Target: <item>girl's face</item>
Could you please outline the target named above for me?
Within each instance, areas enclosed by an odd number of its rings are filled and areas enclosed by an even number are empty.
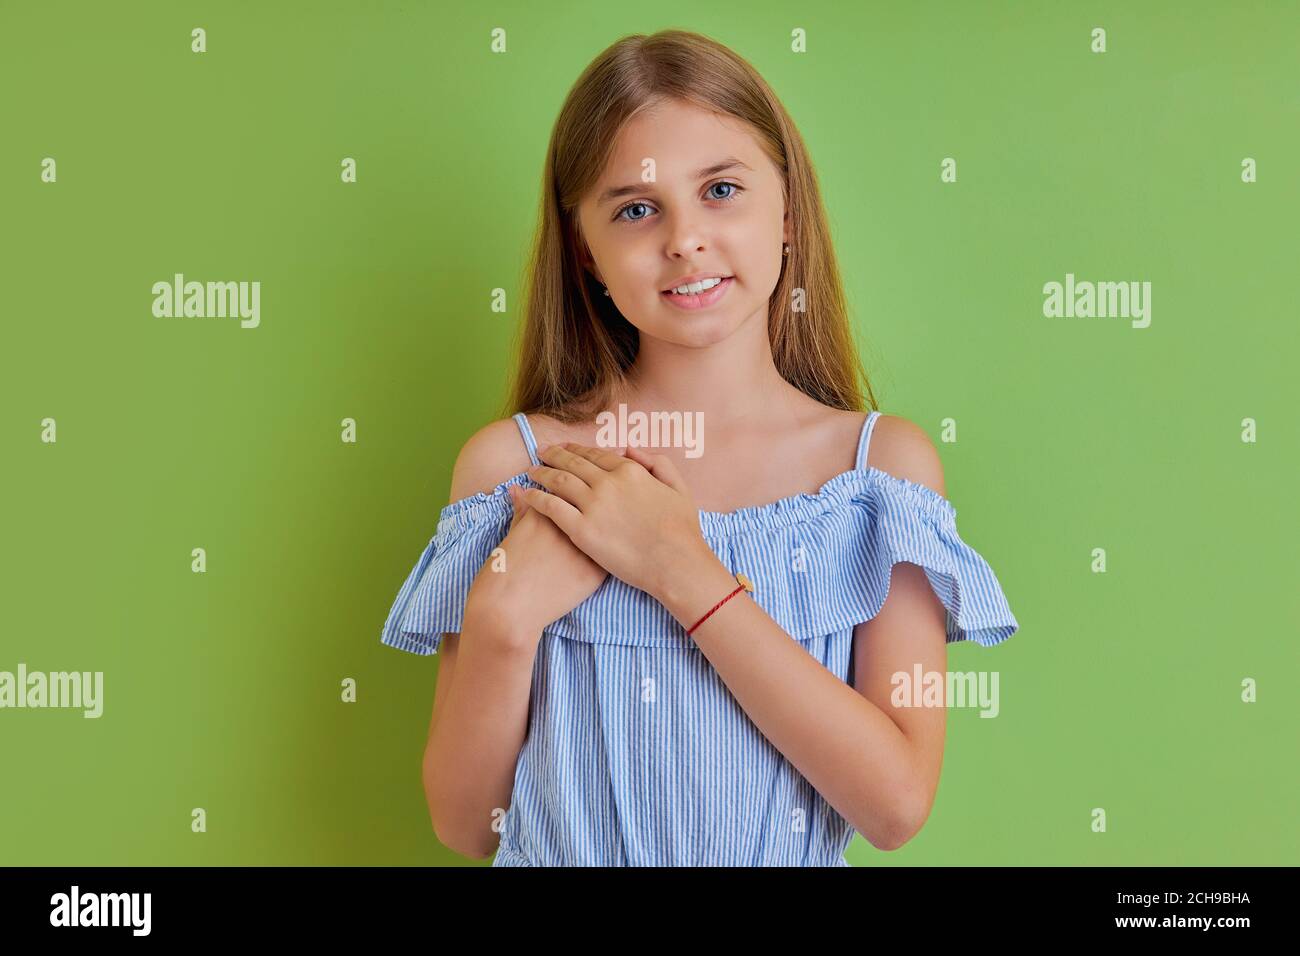
[[[780,174],[743,121],[673,99],[641,112],[624,126],[609,162],[596,185],[580,202],[577,216],[592,260],[585,263],[608,290],[622,315],[644,334],[678,344],[700,346],[719,341],[752,318],[760,317],[766,328],[768,302],[779,278],[788,231]],[[666,292],[701,275],[729,277],[718,287],[692,299]]]

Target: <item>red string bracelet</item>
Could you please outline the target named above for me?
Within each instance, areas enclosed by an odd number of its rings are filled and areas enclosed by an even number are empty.
[[[688,636],[696,629],[710,616],[729,600],[743,590],[753,593],[754,587],[750,579],[742,573],[736,573],[735,578],[739,582],[739,586],[720,601],[693,625],[687,631]]]

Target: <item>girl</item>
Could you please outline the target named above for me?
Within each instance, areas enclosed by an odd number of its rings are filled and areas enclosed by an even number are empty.
[[[944,701],[896,695],[894,675],[945,674],[947,642],[999,643],[1019,627],[988,564],[959,538],[935,447],[917,425],[866,407],[826,220],[809,156],[783,105],[748,63],[710,39],[676,30],[623,38],[596,58],[569,93],[551,136],[513,403],[519,413],[481,429],[462,448],[434,536],[396,597],[381,642],[419,655],[443,652],[422,772],[432,825],[445,845],[496,865],[848,865],[843,854],[855,830],[881,850],[902,846],[925,822],[937,787],[945,728]],[[664,411],[704,422],[704,454],[680,448],[614,450],[601,424],[619,406],[625,417]]]

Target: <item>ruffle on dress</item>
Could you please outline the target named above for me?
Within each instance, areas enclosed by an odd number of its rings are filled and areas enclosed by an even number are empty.
[[[845,472],[827,481],[820,490],[730,512],[700,512],[701,534],[727,569],[748,575],[757,589],[750,595],[789,635],[802,641],[846,630],[875,617],[887,598],[894,564],[906,561],[920,566],[945,609],[946,641],[998,645],[1019,629],[993,569],[957,533],[955,507],[935,490],[870,467]],[[491,553],[508,532],[513,510],[507,487],[514,485],[545,489],[523,472],[493,488],[452,503],[441,510],[435,533],[399,591],[382,630],[381,643],[421,655],[436,654],[443,633],[460,633],[469,587]],[[544,631],[580,642],[690,648],[695,645],[682,626],[656,598],[611,575],[586,599]]]

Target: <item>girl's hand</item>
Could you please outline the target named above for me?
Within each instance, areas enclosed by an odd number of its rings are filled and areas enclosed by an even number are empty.
[[[565,442],[538,451],[543,464],[528,470],[531,477],[549,491],[525,490],[524,499],[559,528],[579,549],[616,577],[662,600],[664,589],[676,570],[701,557],[716,559],[703,537],[693,496],[669,458],[629,446],[626,457],[609,450]]]
[[[594,592],[608,576],[607,572],[579,549],[550,520],[532,510],[519,493],[521,489],[512,485],[509,490],[513,507],[513,516],[509,530],[499,546],[504,552],[503,560],[491,555],[476,576],[468,595],[466,616],[472,603],[476,614],[485,612],[513,632],[527,633],[529,639],[539,639],[544,627],[565,615]]]

